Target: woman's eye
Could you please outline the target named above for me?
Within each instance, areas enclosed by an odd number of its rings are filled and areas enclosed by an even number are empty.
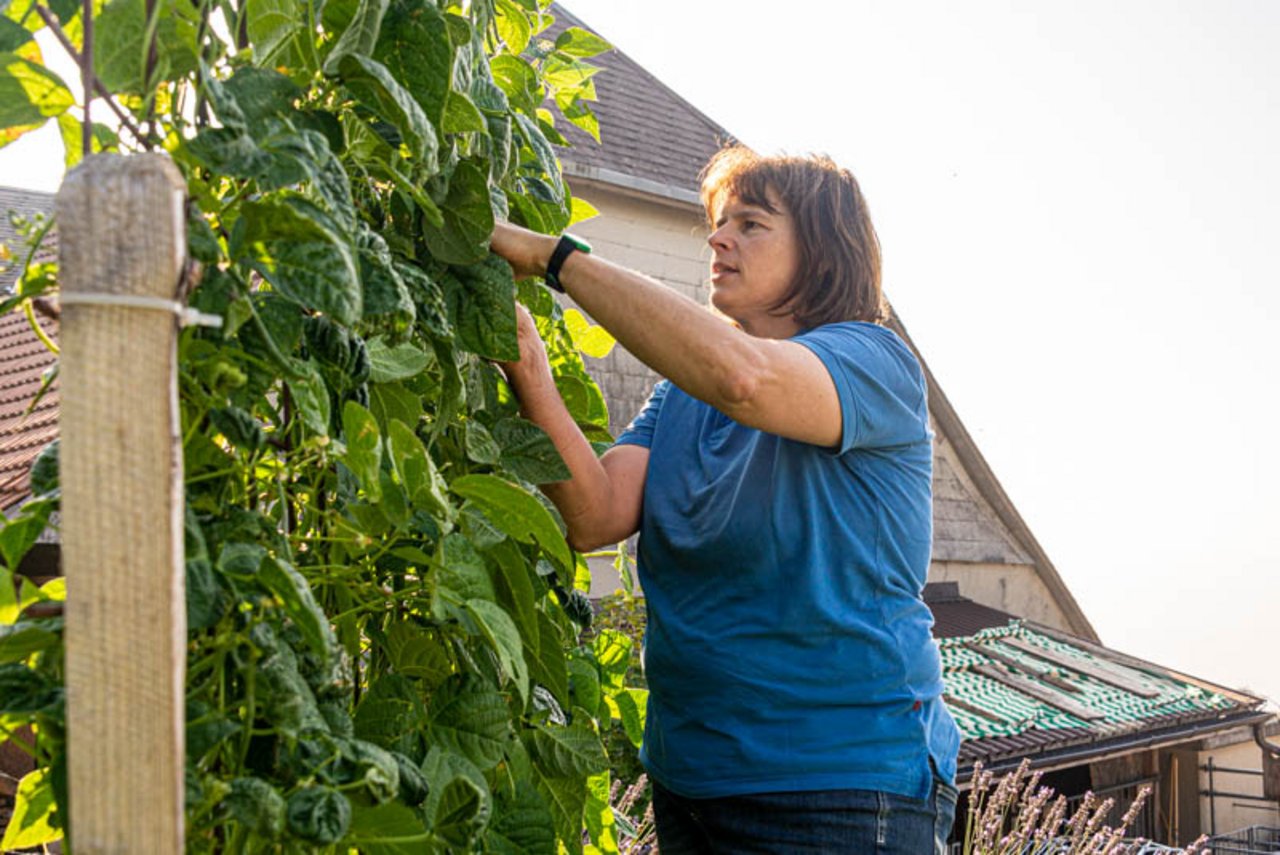
[[[748,220],[743,222],[743,230],[748,231],[759,227],[759,222]]]

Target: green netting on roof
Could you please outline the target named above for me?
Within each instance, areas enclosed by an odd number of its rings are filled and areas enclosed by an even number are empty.
[[[1101,733],[1130,730],[1143,720],[1175,714],[1224,710],[1237,706],[1231,699],[1169,675],[1136,668],[1035,631],[1016,621],[1004,627],[986,629],[972,636],[939,640],[947,694],[958,701],[950,707],[965,740],[1015,735],[1032,730],[1088,728]],[[1035,694],[1035,688],[1070,707],[1075,703],[1086,709],[1076,715]],[[1046,659],[1018,648],[1017,644],[1045,651]],[[999,679],[977,672],[982,667],[996,671]],[[1023,680],[1035,684],[1031,689],[1008,684]],[[1081,671],[1071,667],[1066,662],[1079,662]]]

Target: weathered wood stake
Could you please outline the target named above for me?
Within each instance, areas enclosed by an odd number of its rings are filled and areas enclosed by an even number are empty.
[[[185,642],[181,457],[176,390],[176,323],[174,314],[152,307],[86,304],[80,297],[127,295],[174,300],[185,253],[184,184],[176,167],[163,155],[96,155],[68,175],[56,199],[61,289],[67,300],[61,319],[61,424],[62,552],[68,591],[65,632],[71,841],[76,853],[179,853],[183,851],[183,701]]]

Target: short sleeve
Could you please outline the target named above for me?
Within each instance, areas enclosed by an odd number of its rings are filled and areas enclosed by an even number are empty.
[[[652,443],[653,433],[657,424],[663,401],[670,387],[670,382],[662,379],[654,388],[644,407],[615,441],[615,445],[633,445],[649,448]]]
[[[839,454],[857,448],[880,448],[906,445],[927,440],[929,434],[925,384],[919,362],[898,336],[886,328],[862,322],[824,324],[793,339],[817,355],[831,375],[839,396],[843,423]]]

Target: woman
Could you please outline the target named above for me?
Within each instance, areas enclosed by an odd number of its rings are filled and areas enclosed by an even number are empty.
[[[662,853],[941,852],[955,808],[954,774],[959,735],[940,698],[943,689],[929,612],[921,600],[931,546],[931,441],[922,371],[902,341],[883,325],[878,242],[854,176],[825,158],[760,157],[741,147],[721,151],[705,169],[701,196],[712,226],[711,303],[730,323],[641,274],[611,264],[574,243],[503,225],[492,242],[518,276],[547,275],[636,356],[666,378],[612,449],[598,459],[561,402],[530,316],[520,309],[520,360],[503,366],[526,415],[550,434],[573,476],[545,490],[564,516],[570,543],[581,551],[616,542],[639,530],[638,570],[649,610],[644,662],[651,691],[642,757],[653,781],[655,817]]]

